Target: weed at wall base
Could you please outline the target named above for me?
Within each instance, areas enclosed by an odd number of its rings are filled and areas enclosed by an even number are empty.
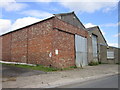
[[[77,68],[76,66],[72,66],[67,68],[62,68],[64,69],[50,67],[45,66],[37,64],[33,65],[35,66],[28,65],[16,64],[12,64],[0,63],[1,64],[3,64],[17,67],[30,69],[34,70],[38,70],[46,72],[50,72],[57,71],[70,70]]]
[[[95,61],[91,61],[88,65],[90,66],[94,66],[99,65],[99,62]]]

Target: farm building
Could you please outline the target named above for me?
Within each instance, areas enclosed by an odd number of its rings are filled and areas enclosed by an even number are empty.
[[[43,65],[48,66],[59,68],[64,68],[72,66],[76,66],[80,67],[82,64],[83,66],[88,64],[87,51],[87,41],[88,33],[86,29],[77,17],[74,12],[69,12],[71,13],[56,14],[53,16],[49,18],[33,24],[7,33],[2,35],[1,37],[2,39],[2,60],[5,61],[14,62],[18,62],[32,64],[39,64]]]
[[[99,56],[100,50],[100,45],[106,45],[107,47],[107,43],[99,27],[97,26],[93,27],[87,28],[89,36],[88,34],[88,51],[89,55],[88,53],[89,62],[91,62],[93,59],[93,61],[97,61],[97,63],[100,59],[100,54]]]
[[[96,27],[87,28],[88,32],[88,59],[89,57],[88,61],[89,60],[88,62],[95,61],[95,62],[110,63],[118,63],[118,60],[120,60],[118,56],[118,52],[120,52],[120,49],[118,48],[113,47],[109,46],[108,45],[99,27],[98,26],[94,26]]]
[[[118,53],[120,49],[108,46],[106,41],[99,27],[97,26],[89,28],[85,28],[84,26],[75,14],[73,11],[69,13],[55,14],[51,17],[38,22],[21,28],[7,33],[0,36],[0,51],[0,60],[5,61],[12,62],[16,62],[32,64],[38,64],[46,66],[54,67],[59,68],[66,68],[71,66],[75,66],[79,67],[87,65],[92,61],[98,62],[109,63],[118,63]]]
[[[119,59],[120,61],[119,53],[120,55],[120,48],[119,48],[108,46],[101,45],[100,48],[101,52],[100,53],[101,58],[100,59],[102,63],[108,63],[113,64],[120,63]]]

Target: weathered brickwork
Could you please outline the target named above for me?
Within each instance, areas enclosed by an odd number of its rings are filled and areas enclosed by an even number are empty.
[[[38,23],[32,25],[21,29],[14,32],[12,32],[2,36],[3,38],[2,42],[3,48],[3,57],[2,55],[3,60],[11,61],[14,62],[18,62],[34,64],[38,64],[60,68],[64,68],[72,66],[76,65],[75,64],[75,43],[74,38],[75,34],[77,34],[87,37],[87,31],[83,30],[80,29],[56,18],[51,18],[49,19],[48,19]],[[56,50],[58,50],[58,54],[56,54]]]
[[[28,36],[29,34],[28,39],[28,63],[33,63],[40,64],[48,66],[51,64],[51,57],[49,57],[49,54],[52,50],[52,40],[51,42],[52,38],[51,40],[52,25],[52,19],[50,20],[48,20],[41,23],[39,23],[35,25],[32,25],[34,26],[28,28]]]
[[[25,29],[23,29],[12,33],[11,46],[11,60],[14,62],[20,62],[25,63],[27,59],[27,30]]]
[[[74,48],[75,50],[74,43],[74,35],[72,34],[66,33],[55,29],[54,32],[53,47],[53,52],[54,50],[53,54],[53,58],[52,58],[54,62],[54,67],[59,67],[62,68],[60,67],[64,68],[72,66],[76,65],[75,64],[75,53]],[[58,50],[58,54],[55,53],[55,50]]]
[[[2,37],[0,35],[0,60],[2,60]]]
[[[59,19],[55,18],[54,19],[54,24],[53,28],[59,28],[61,30],[75,34],[82,35],[80,36],[87,37],[88,36],[88,32],[79,28],[65,22]]]
[[[11,61],[11,34],[8,34],[2,37],[2,60],[7,61]]]

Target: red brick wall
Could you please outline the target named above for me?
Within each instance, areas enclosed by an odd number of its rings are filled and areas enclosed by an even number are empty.
[[[0,60],[2,60],[2,36],[0,36]]]
[[[52,19],[45,20],[41,22],[30,26],[14,32],[10,33],[1,37],[3,37],[3,60],[7,60],[17,62],[24,62],[34,64],[39,64],[47,66],[51,66],[50,65],[54,67],[64,68],[72,66],[76,65],[75,64],[75,50],[74,39],[74,35],[76,33],[85,37],[87,37],[87,31],[82,30],[67,23],[56,18],[52,18]],[[55,54],[55,50],[58,49],[58,55]],[[50,52],[52,55],[52,57],[49,56]],[[64,31],[59,31],[62,30]],[[68,32],[70,33],[65,33]],[[71,33],[72,33],[74,34],[70,34]],[[56,28],[58,29],[55,29]],[[65,31],[67,32],[64,32]]]
[[[25,63],[27,59],[27,29],[23,29],[12,33],[12,37],[11,50],[11,61],[16,62],[18,62]]]
[[[6,61],[18,62],[25,63],[40,64],[48,66],[51,64],[51,60],[52,60],[50,56],[49,58],[49,53],[52,52],[52,43],[51,39],[52,40],[51,36],[52,28],[52,24],[53,20],[51,19],[44,21],[40,23],[35,24],[26,28],[24,28],[20,30],[7,34],[1,37],[3,37],[3,53],[2,51],[3,55],[3,60]]]
[[[54,64],[53,65],[54,67],[65,68],[72,66],[76,65],[75,64],[75,52],[74,48],[75,50],[74,45],[74,35],[59,31],[55,29],[54,32],[53,47],[53,57],[52,58],[54,62],[53,61]],[[58,55],[55,54],[55,50],[57,49],[58,51]]]
[[[8,35],[4,35],[2,38],[2,60],[7,61],[11,61],[11,34],[7,34]]]
[[[56,18],[54,20],[53,28],[55,28],[53,32],[53,56],[52,58],[54,62],[53,63],[54,67],[66,68],[67,67],[74,66],[75,64],[75,39],[74,35],[77,34],[87,38],[88,36],[88,32],[79,28],[76,27],[67,23]],[[55,49],[58,49],[58,55],[55,54]]]
[[[51,57],[49,57],[49,54],[52,50],[52,40],[51,42],[52,38],[51,40],[52,25],[52,19],[45,21],[41,23],[34,25],[33,26],[28,28],[28,63],[32,63],[41,64],[47,66],[49,66],[51,63]]]
[[[54,24],[53,28],[59,28],[61,30],[69,32],[74,34],[78,34],[84,37],[87,37],[88,36],[88,32],[79,28],[65,22],[57,18],[54,18]]]

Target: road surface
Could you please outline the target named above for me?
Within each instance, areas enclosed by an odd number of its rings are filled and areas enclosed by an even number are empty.
[[[24,68],[16,67],[17,66],[4,65],[3,63],[2,68],[2,76],[3,78],[14,77],[18,77],[23,76],[21,77],[28,76],[37,75],[41,74],[45,74],[46,72],[35,70],[28,69]]]
[[[109,76],[97,79],[87,81],[73,84],[63,86],[59,87],[56,88],[118,88],[118,75],[111,75],[113,76]],[[120,79],[120,74],[119,77]]]

